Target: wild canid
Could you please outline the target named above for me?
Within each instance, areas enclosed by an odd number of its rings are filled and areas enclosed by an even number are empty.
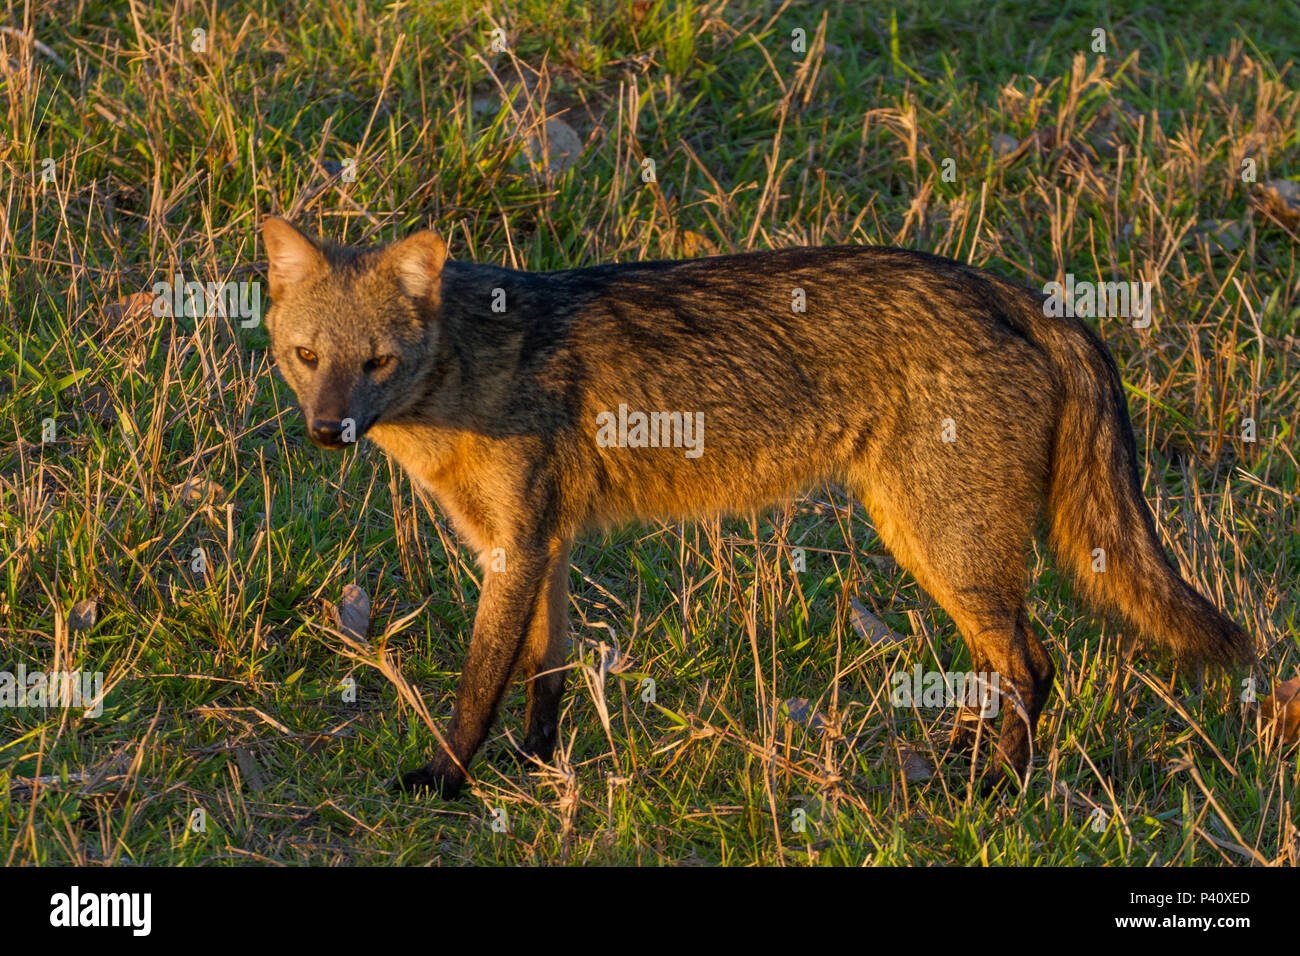
[[[263,224],[273,305],[266,316],[276,363],[297,394],[310,438],[327,449],[367,436],[431,491],[484,568],[482,593],[444,749],[399,785],[455,794],[516,673],[527,681],[526,751],[546,761],[554,749],[566,654],[569,552],[575,536],[590,526],[642,517],[674,518],[756,510],[827,478],[840,482],[861,500],[893,555],[955,620],[978,672],[997,673],[1004,703],[995,752],[1003,772],[1024,781],[1037,720],[1051,688],[1055,667],[1026,618],[1028,547],[1041,517],[1056,557],[1096,607],[1119,614],[1138,636],[1193,664],[1251,661],[1254,641],[1183,580],[1162,549],[1140,487],[1134,440],[1117,367],[1101,341],[1079,320],[1045,316],[1042,295],[970,266],[920,252],[872,247],[797,248],[683,261],[641,262],[541,273],[449,261],[442,238],[426,230],[383,248],[347,248],[313,240],[279,217]]]

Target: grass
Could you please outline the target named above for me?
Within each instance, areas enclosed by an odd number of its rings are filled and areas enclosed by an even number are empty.
[[[443,517],[371,446],[333,457],[310,447],[288,389],[269,369],[265,331],[220,315],[156,318],[127,299],[178,273],[203,282],[263,279],[257,221],[274,212],[351,243],[389,238],[432,223],[459,257],[535,269],[805,244],[886,243],[929,249],[1038,285],[1065,276],[1155,282],[1154,325],[1093,320],[1122,366],[1151,500],[1167,547],[1193,582],[1259,638],[1258,697],[1297,671],[1300,234],[1256,202],[1262,182],[1298,176],[1297,5],[1183,4],[1124,13],[1097,2],[840,4],[526,0],[516,3],[130,4],[85,1],[14,5],[0,39],[0,423],[0,669],[100,671],[108,688],[99,717],[75,707],[0,707],[0,859],[11,864],[633,864],[1296,864],[1297,748],[1275,745],[1237,675],[1197,677],[1122,651],[1122,631],[1090,616],[1040,552],[1030,610],[1059,667],[1028,792],[981,799],[966,761],[943,751],[952,711],[890,707],[890,674],[915,668],[964,670],[970,662],[950,621],[887,557],[860,509],[833,486],[760,517],[594,533],[572,555],[574,666],[556,761],[542,769],[501,759],[522,718],[522,692],[513,692],[471,792],[453,803],[390,798],[386,778],[431,756],[435,742],[402,680],[436,721],[448,715],[477,595],[477,573]],[[351,583],[373,600],[372,653],[348,644],[327,611]],[[529,136],[556,139],[558,115],[585,145],[570,168],[551,168]],[[872,642],[853,601],[906,637],[897,646]],[[74,604],[96,598],[94,626],[69,627]],[[1235,224],[1223,245],[1200,227],[1213,220]],[[1241,180],[1245,158],[1256,160],[1258,185]]]

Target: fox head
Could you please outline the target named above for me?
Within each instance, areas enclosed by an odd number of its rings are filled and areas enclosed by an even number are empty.
[[[310,438],[321,447],[340,448],[359,439],[376,422],[399,415],[417,401],[437,346],[442,266],[446,256],[446,245],[437,234],[425,230],[384,248],[360,250],[318,244],[281,217],[267,217],[261,229],[269,261],[269,290],[273,303],[265,317],[275,361],[297,396]]]

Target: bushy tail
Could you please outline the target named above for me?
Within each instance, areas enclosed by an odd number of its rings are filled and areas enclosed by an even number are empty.
[[[1047,318],[1039,312],[1030,323],[1029,334],[1050,352],[1063,385],[1064,399],[1057,428],[1047,503],[1052,550],[1096,606],[1116,612],[1147,641],[1161,646],[1187,663],[1226,665],[1251,662],[1255,657],[1254,642],[1244,630],[1221,613],[1179,575],[1160,544],[1150,509],[1142,494],[1133,434],[1118,369],[1106,348],[1088,327],[1075,319]],[[1094,553],[1099,548],[1104,549],[1104,572]]]

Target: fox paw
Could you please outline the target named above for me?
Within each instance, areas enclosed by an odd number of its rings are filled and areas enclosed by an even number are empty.
[[[446,799],[452,799],[457,796],[464,782],[464,778],[459,774],[450,774],[438,772],[426,767],[401,774],[390,786],[390,791],[396,794],[407,795],[431,794]]]

